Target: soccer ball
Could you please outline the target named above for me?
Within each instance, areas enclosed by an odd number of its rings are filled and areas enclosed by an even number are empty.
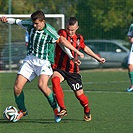
[[[18,110],[13,106],[10,106],[6,107],[6,108],[3,113],[3,117],[7,120],[11,121],[15,120],[18,115]]]

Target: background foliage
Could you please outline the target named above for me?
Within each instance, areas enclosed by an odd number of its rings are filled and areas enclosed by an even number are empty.
[[[99,0],[101,1],[95,0],[54,0],[56,1],[50,0],[47,1],[45,0],[0,0],[0,14],[31,14],[35,11],[38,10],[42,10],[46,14],[64,14],[65,16],[65,20],[67,20],[70,16],[74,16],[78,19],[80,28],[79,27],[78,33],[82,34],[83,35],[85,40],[90,39],[116,39],[125,40],[129,42],[127,37],[127,33],[130,25],[132,23],[133,5],[133,0]],[[0,53],[2,53],[2,49],[4,48],[5,44],[12,44],[8,41],[11,34],[11,40],[13,42],[24,42],[24,38],[25,32],[24,30],[17,26],[12,25],[11,32],[12,33],[10,34],[8,25],[6,25],[1,22],[0,23]],[[45,20],[49,23],[58,30],[59,30],[60,26],[56,23],[58,23],[58,19],[55,19],[51,20],[52,23],[50,23],[49,20]],[[10,53],[11,49],[9,46],[9,51]],[[58,25],[59,27],[58,28],[54,25]],[[11,62],[11,58],[10,61],[8,62]]]
[[[36,10],[42,10],[47,14],[57,14],[62,13],[60,14],[65,14],[66,19],[67,19],[71,16],[75,16],[78,18],[80,27],[79,32],[83,35],[85,39],[122,39],[126,40],[127,39],[126,35],[129,27],[132,22],[133,4],[133,0],[104,0],[99,0],[101,1],[95,0],[72,0],[74,1],[68,0],[54,0],[56,1],[51,0],[47,1],[43,0],[28,0],[28,3],[27,0],[4,0],[6,1],[0,0],[0,14],[8,14],[8,9],[9,1],[11,1],[11,7],[12,5],[11,12],[13,14],[30,14]]]

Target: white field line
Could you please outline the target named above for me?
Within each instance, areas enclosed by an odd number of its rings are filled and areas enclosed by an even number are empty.
[[[85,93],[91,93],[89,92],[94,93],[114,93],[114,94],[118,93],[122,93],[129,94],[133,95],[133,92],[126,92],[126,87],[125,90],[121,91],[107,91],[102,90],[104,91],[100,91],[98,90],[97,92],[96,88],[92,88],[96,90],[92,91],[94,90],[88,91],[89,90],[84,90]],[[112,84],[123,83],[128,83],[129,82],[130,84],[130,81],[126,80],[128,81],[117,81],[103,82],[83,82],[83,85],[96,84],[106,84],[104,85],[108,84]],[[62,88],[69,87],[69,90],[65,89],[63,89],[63,91],[70,92],[72,92],[73,94],[73,92],[69,86],[68,87],[67,83],[63,83],[61,84]],[[36,91],[37,87],[36,88],[32,88],[31,91]],[[50,88],[52,88],[52,85],[49,85]],[[115,90],[115,88],[113,89]]]
[[[116,81],[104,82],[83,82],[83,85],[94,84],[112,84],[117,83],[115,84],[120,83],[126,83],[131,82],[129,80],[127,81]],[[66,83],[61,83],[61,86],[66,86],[68,84]],[[52,85],[49,86],[52,87]]]
[[[123,83],[127,82],[126,83],[131,81],[127,80],[127,81],[115,81],[103,82],[83,82],[83,84],[111,84],[114,83],[112,84],[117,83]],[[67,84],[68,83],[61,83],[62,86],[63,84],[63,86]]]
[[[126,83],[130,81],[111,81],[109,82],[89,82],[83,83],[84,85],[93,84],[108,84],[121,83]],[[124,92],[124,89],[122,93],[122,91],[99,91],[100,90],[96,91],[96,88],[94,91],[90,91],[84,90],[85,92],[98,93],[121,93],[132,94],[133,95],[132,91],[131,93],[127,92],[126,93],[126,89]],[[69,92],[73,92],[71,89],[67,90],[63,89],[63,91]],[[65,83],[63,84],[62,82],[61,86],[63,87],[67,86],[67,83]],[[48,86],[51,88],[52,86],[53,85]],[[115,88],[113,89],[115,90]]]
[[[111,84],[114,83],[112,84],[117,83],[123,83],[127,82],[125,83],[129,82],[129,80],[127,81],[116,81],[104,82],[86,82],[84,83],[83,81],[83,84]]]
[[[129,95],[133,95],[133,92],[129,92],[123,91],[124,92],[116,91],[95,91],[97,90],[93,91],[88,91],[84,90],[85,93],[101,93],[103,94],[107,93],[118,94],[123,94],[121,93],[125,94],[124,93]],[[68,92],[74,92],[71,90],[62,90]]]

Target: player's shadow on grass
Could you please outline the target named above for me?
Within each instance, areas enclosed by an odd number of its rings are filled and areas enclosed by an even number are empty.
[[[52,124],[56,123],[54,119],[22,119],[18,122],[25,123],[34,123],[47,124]],[[66,118],[62,119],[59,123],[61,122],[62,123],[75,122],[83,121],[84,120],[74,119],[64,119]]]
[[[20,121],[13,123],[15,122],[11,122],[9,121],[4,119],[0,119],[0,124],[6,124],[4,123],[9,124],[14,123],[12,124],[19,123],[35,123],[46,124],[50,124],[57,123],[53,120],[55,119],[21,119]],[[63,119],[62,118],[61,123],[76,122],[82,121],[84,120],[74,119]],[[60,122],[59,121],[59,123],[60,123]]]

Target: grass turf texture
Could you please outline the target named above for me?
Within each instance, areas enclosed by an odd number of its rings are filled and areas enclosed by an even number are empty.
[[[53,112],[48,103],[46,99],[37,87],[37,78],[31,83],[26,85],[24,89],[26,106],[29,112],[28,116],[22,118],[19,122],[15,123],[11,123],[4,119],[2,115],[3,111],[7,106],[12,105],[16,107],[14,100],[13,91],[13,86],[16,75],[15,73],[0,73],[0,133],[42,133],[40,132],[47,133],[133,133],[133,93],[127,93],[126,90],[130,83],[128,76],[127,71],[104,71],[81,71],[81,75],[83,76],[83,80],[85,93],[89,98],[90,106],[91,107],[92,121],[88,122],[83,121],[83,109],[76,98],[75,98],[74,94],[67,85],[66,82],[61,83],[64,90],[65,101],[68,113],[68,116],[62,118],[62,121],[59,123],[55,123],[53,118]],[[49,81],[49,87],[51,84]]]

